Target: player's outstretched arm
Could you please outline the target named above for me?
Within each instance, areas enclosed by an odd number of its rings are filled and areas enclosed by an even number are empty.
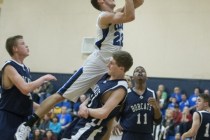
[[[5,67],[3,79],[4,77],[8,83],[9,82],[13,83],[9,85],[15,85],[23,94],[27,94],[31,92],[36,88],[42,85],[44,82],[52,80],[56,80],[56,79],[53,75],[49,74],[43,76],[34,81],[28,83],[24,81],[24,80],[21,75],[17,72],[15,68],[9,65]],[[9,88],[11,87],[6,87]]]

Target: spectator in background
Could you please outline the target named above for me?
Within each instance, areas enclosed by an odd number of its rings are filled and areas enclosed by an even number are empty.
[[[57,106],[56,105],[53,109],[54,116],[55,114],[56,116],[61,113],[61,109],[62,111],[61,107]]]
[[[184,107],[184,109],[182,113],[182,115],[181,122],[179,126],[179,130],[180,136],[185,132],[187,132],[190,128],[192,124],[192,115],[190,113],[189,107],[185,106],[187,107]]]
[[[165,109],[166,111],[165,107],[166,109],[165,105],[164,107],[165,103],[164,99],[161,98],[162,94],[163,93],[159,90],[157,90],[156,93],[159,100],[159,104],[161,112],[164,117],[165,113]]]
[[[173,109],[168,108],[167,110],[166,108],[166,114],[164,119],[162,123],[162,124],[165,128],[165,130],[162,135],[162,139],[165,140],[174,140],[175,136],[175,124],[173,119],[174,119]]]
[[[32,140],[42,140],[42,135],[40,130],[38,129],[34,129],[33,133]]]
[[[175,136],[175,140],[181,140],[181,136],[180,133],[176,133]]]
[[[47,130],[44,138],[42,139],[45,140],[58,140],[52,131],[53,130]]]
[[[208,89],[204,89],[204,94],[210,95],[210,93]]]
[[[64,106],[67,108],[67,113],[71,113],[72,112],[72,108],[73,108],[73,102],[69,101],[70,100],[64,99],[65,100],[55,105],[55,109],[58,109],[58,110],[57,110],[58,112],[56,112],[56,114],[62,113],[61,112],[59,112],[59,108],[60,108]],[[60,111],[61,111],[61,110]]]
[[[171,99],[171,103],[168,104],[168,108],[174,109],[175,107],[176,104],[177,106],[177,98],[173,97],[169,98]]]
[[[61,113],[56,116],[58,116],[58,120],[61,125],[61,130],[62,128],[61,133],[62,134],[64,130],[64,129],[68,127],[72,121],[72,117],[71,114],[67,113],[67,109],[66,106],[63,106],[61,109]]]
[[[165,86],[163,84],[159,84],[161,85],[158,85],[158,89],[156,93],[157,93],[157,96],[159,93],[160,107],[163,117],[165,115],[165,111],[168,106],[169,102],[169,96],[167,92],[165,90]]]
[[[52,94],[53,90],[53,86],[51,82],[45,82],[42,86],[40,90],[40,94],[39,92],[40,98],[40,103],[43,101]]]
[[[124,77],[128,84],[128,88],[129,88],[133,87],[132,78],[133,77],[129,75],[125,75],[125,77]]]
[[[189,102],[187,98],[187,94],[186,93],[182,93],[181,96],[181,103],[180,101],[179,106],[181,113],[183,111],[184,107],[187,107],[185,106],[189,107]]]
[[[175,88],[174,86],[174,91],[171,95],[169,100],[171,101],[173,96],[175,99],[176,97],[177,104],[178,102],[178,105],[181,100],[181,90],[177,85]]]
[[[188,100],[189,100],[189,104],[191,113],[192,115],[193,113],[196,109],[196,101],[198,97],[200,94],[200,89],[201,88],[197,87],[194,89],[194,93],[190,96]]]
[[[58,117],[56,116],[55,115],[52,119],[52,123],[51,121],[49,125],[49,130],[53,130],[51,131],[57,136],[55,137],[59,137],[62,129],[61,130],[61,125],[58,121]]]
[[[66,99],[62,102],[62,106],[65,106],[67,109],[68,110],[65,112],[70,113],[72,112],[73,105],[73,102],[70,101]]]
[[[177,105],[176,103],[174,107],[174,111],[173,115],[175,127],[179,125],[181,121],[182,116],[182,112],[180,111],[178,103]]]
[[[51,113],[47,113],[49,114],[45,114],[43,118],[42,118],[38,127],[40,130],[42,135],[44,135],[47,129],[49,129],[50,121]]]
[[[165,102],[167,100],[168,96],[168,94],[165,90],[165,86],[162,84],[161,83],[158,87],[158,91],[162,92],[161,93],[161,98],[159,99],[161,99]]]
[[[190,107],[194,107],[196,104],[197,97],[200,95],[200,88],[196,87],[194,90],[193,94],[191,94],[191,96],[189,98],[189,103]]]
[[[163,106],[164,102],[164,101],[165,100],[161,99],[162,93],[160,90],[157,90],[156,93],[159,100],[160,106],[161,108]]]

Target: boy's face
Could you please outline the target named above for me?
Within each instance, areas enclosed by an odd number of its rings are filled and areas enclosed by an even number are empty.
[[[203,98],[199,97],[198,97],[196,101],[196,108],[198,111],[206,109],[204,108],[207,107],[208,103],[207,105],[207,101],[206,103]]]
[[[23,39],[18,39],[16,42],[15,46],[14,47],[14,52],[17,53],[22,56],[28,56],[29,55],[29,51],[28,47],[25,43]]]
[[[114,9],[115,5],[116,7],[115,0],[104,0],[104,4],[105,4],[111,8]]]
[[[133,77],[135,79],[142,80],[146,80],[147,79],[147,75],[145,69],[142,67],[138,67],[134,70]]]
[[[119,67],[117,64],[116,60],[112,57],[111,57],[109,62],[108,65],[108,71],[109,75],[114,75],[119,74],[122,68],[123,67]]]

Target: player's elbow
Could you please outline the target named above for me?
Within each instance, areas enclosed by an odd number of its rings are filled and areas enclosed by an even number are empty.
[[[134,20],[135,20],[135,14],[131,14],[133,15],[129,15],[126,19],[126,22],[130,22]]]
[[[135,19],[135,15],[131,15],[133,16],[130,16],[130,21],[136,20]]]
[[[158,119],[154,119],[154,121],[157,125],[161,124],[162,120],[162,116],[161,115]]]
[[[197,129],[192,127],[189,131],[189,132],[192,137],[195,136],[196,132],[197,134]]]
[[[33,91],[33,87],[29,84],[31,83],[23,83],[25,84],[20,84],[22,85],[18,86],[18,88],[22,94],[26,95]]]
[[[107,112],[103,111],[102,111],[98,114],[98,118],[101,119],[106,119],[107,118],[109,114]]]
[[[108,114],[104,113],[106,114],[101,114],[100,117],[100,119],[106,119],[108,116]]]
[[[144,2],[144,0],[138,0],[137,2],[140,7]]]
[[[23,88],[20,89],[20,90],[22,94],[26,95],[30,93],[31,91],[30,92],[29,88],[25,87]]]

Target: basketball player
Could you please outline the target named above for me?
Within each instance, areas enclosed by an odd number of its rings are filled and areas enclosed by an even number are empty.
[[[11,57],[11,60],[7,61],[4,65],[2,69],[2,84],[1,82],[2,88],[2,92],[0,100],[0,139],[9,140],[14,140],[14,135],[18,127],[22,122],[26,121],[28,116],[32,114],[33,108],[33,103],[34,107],[38,107],[38,105],[32,102],[31,92],[35,89],[41,85],[46,81],[52,80],[56,80],[57,79],[53,76],[48,74],[48,75],[43,76],[38,79],[34,81],[31,81],[30,71],[29,70],[24,64],[24,59],[29,55],[29,51],[28,47],[25,43],[23,37],[24,36],[19,35],[8,38],[6,42],[6,49]]]
[[[196,107],[197,111],[193,113],[193,121],[191,129],[184,133],[181,138],[184,140],[187,138],[189,138],[193,137],[194,140],[209,140],[210,138],[210,104],[210,96],[205,94],[200,94],[197,99],[196,103]]]
[[[81,118],[80,118],[71,124],[71,129],[70,133],[67,133],[67,137],[73,140],[78,140],[78,139],[82,140],[93,139],[101,139],[106,132],[107,128],[107,124],[113,117],[117,115],[120,110],[127,92],[128,84],[124,78],[125,72],[129,70],[133,63],[133,60],[130,54],[124,51],[119,51],[114,53],[113,52],[113,56],[110,61],[108,65],[108,73],[101,78],[96,85],[91,88],[92,91],[90,95],[90,99],[87,99],[80,107],[78,114]]]
[[[147,76],[146,72],[144,68],[140,66],[137,66],[133,73],[134,87],[129,89],[128,92],[125,102],[124,109],[121,116],[120,120],[120,124],[116,127],[124,132],[123,133],[122,140],[130,140],[128,139],[137,140],[152,140],[154,139],[152,135],[153,131],[153,127],[154,121],[156,124],[160,124],[162,120],[162,117],[157,98],[156,93],[152,90],[148,88],[147,87],[146,80],[147,82]]]
[[[114,11],[115,4],[115,0],[91,0],[92,5],[97,9],[101,11],[101,12],[97,20],[97,34],[98,36],[95,45],[98,49],[91,54],[87,59],[83,66],[60,88],[56,93],[49,97],[44,101],[42,102],[41,106],[30,118],[28,122],[20,126],[21,128],[17,132],[15,137],[19,140],[25,139],[27,132],[25,133],[20,130],[24,130],[26,126],[30,127],[38,120],[53,108],[55,104],[64,100],[65,98],[71,100],[75,101],[77,97],[84,93],[92,86],[97,83],[97,82],[107,71],[107,65],[112,54],[117,51],[121,50],[123,43],[123,32],[122,34],[123,27],[123,23],[129,22],[135,19],[135,14],[134,9],[140,6],[143,2],[143,0],[125,0],[125,4],[124,7]]]

